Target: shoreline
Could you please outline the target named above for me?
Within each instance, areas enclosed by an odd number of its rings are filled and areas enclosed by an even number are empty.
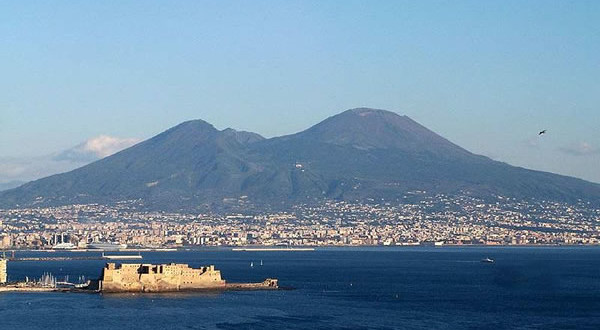
[[[302,251],[315,251],[316,247],[299,247],[285,248],[257,247],[235,247],[230,249],[232,250],[230,251],[241,252],[274,252],[283,251],[287,252]]]
[[[4,286],[0,286],[0,293],[9,292],[13,292],[26,293],[30,292],[34,293],[43,292],[66,292],[71,290],[67,290],[59,288],[34,287],[20,287]]]
[[[350,248],[354,249],[369,248],[367,249],[378,248],[382,249],[403,248],[434,248],[438,249],[446,247],[454,247],[477,248],[487,247],[492,248],[505,248],[510,247],[521,248],[525,247],[540,248],[544,247],[551,248],[562,248],[583,247],[587,248],[600,247],[600,244],[447,244],[437,245],[404,244],[400,245],[311,245],[286,248],[275,248],[271,246],[264,246],[260,245],[256,246],[189,246],[176,248],[154,249],[132,249],[113,251],[103,251],[105,252],[174,252],[197,251],[204,251],[208,252],[215,251],[222,251],[249,252],[253,251],[264,252],[291,251],[315,251],[325,249],[346,249]],[[66,250],[42,249],[0,249],[0,254],[3,252],[34,252],[59,253],[64,252],[68,253],[103,252],[102,250],[78,249]]]
[[[200,292],[214,292],[237,291],[266,291],[289,290],[290,288],[284,288],[280,287],[275,283],[273,286],[268,284],[274,279],[268,279],[262,282],[238,283],[232,282],[219,287],[192,288],[176,290],[159,290],[155,291],[133,290],[100,290],[80,288],[63,288],[41,287],[34,287],[18,286],[10,283],[8,286],[0,286],[0,294],[5,293],[17,292],[18,293],[48,293],[52,292],[69,293],[105,294],[118,294],[129,293],[150,294],[173,293]]]

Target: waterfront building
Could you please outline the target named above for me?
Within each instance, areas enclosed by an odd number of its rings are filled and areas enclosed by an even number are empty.
[[[149,292],[172,291],[215,288],[225,288],[225,282],[221,277],[220,271],[215,269],[212,265],[195,269],[190,267],[186,264],[175,264],[175,263],[155,265],[149,264],[121,264],[109,263],[104,267],[103,272],[99,285],[100,290],[109,292],[136,291]]]
[[[0,257],[0,284],[6,283],[7,281],[7,259],[2,257]]]

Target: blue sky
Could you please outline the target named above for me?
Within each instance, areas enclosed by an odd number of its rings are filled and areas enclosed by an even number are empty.
[[[49,2],[0,1],[0,180],[3,158],[34,157],[67,149],[99,135],[144,139],[185,120],[201,118],[221,129],[229,127],[254,131],[268,137],[296,132],[344,110],[362,106],[385,109],[405,114],[468,150],[516,165],[600,181],[600,1],[156,1]],[[548,128],[548,134],[538,138],[537,131]]]

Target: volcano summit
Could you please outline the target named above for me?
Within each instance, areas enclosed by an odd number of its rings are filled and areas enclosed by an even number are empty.
[[[48,206],[81,203],[108,203],[141,198],[146,206],[156,209],[195,209],[224,207],[233,200],[256,205],[278,206],[317,202],[325,199],[352,200],[396,200],[408,192],[417,190],[429,193],[464,194],[483,197],[496,195],[573,202],[579,200],[600,201],[600,185],[574,178],[516,167],[472,153],[454,144],[407,117],[383,110],[361,108],[344,111],[296,134],[266,139],[258,134],[230,129],[220,130],[201,120],[187,121],[122,151],[72,171],[27,183],[17,188],[0,193],[0,207]]]

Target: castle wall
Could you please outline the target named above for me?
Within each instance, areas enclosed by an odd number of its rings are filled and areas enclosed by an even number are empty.
[[[142,292],[154,292],[221,288],[225,287],[225,282],[221,277],[220,271],[214,269],[214,266],[202,267],[197,269],[191,268],[186,264],[163,264],[159,265],[145,264],[125,264],[117,265],[109,262],[103,270],[102,281],[102,291],[109,292],[121,292],[125,291]]]
[[[0,284],[2,283],[6,283],[7,281],[7,259],[4,259],[0,258]]]

